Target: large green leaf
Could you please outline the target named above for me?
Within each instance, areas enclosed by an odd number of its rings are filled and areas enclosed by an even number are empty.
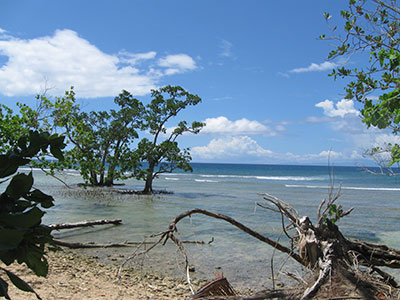
[[[15,229],[9,229],[0,227],[0,251],[5,251],[16,248],[24,238],[25,230]]]
[[[28,228],[32,227],[41,223],[41,219],[44,214],[44,212],[39,209],[40,208],[34,207],[33,208],[25,212],[12,214],[0,215],[2,223],[8,226],[22,228]]]
[[[45,253],[36,247],[30,247],[26,253],[25,260],[25,261],[28,266],[37,276],[41,276],[44,277],[47,275],[48,271],[48,265],[47,261],[43,255]]]
[[[33,179],[32,172],[28,173],[30,174],[25,174],[21,173],[14,176],[11,181],[6,190],[7,195],[15,199],[18,199],[23,196],[27,194],[30,190],[33,184]]]
[[[34,190],[26,196],[24,198],[28,200],[32,201],[36,203],[40,203],[43,208],[49,208],[55,205],[53,204],[54,200],[52,196],[48,195],[37,189]]]
[[[10,279],[13,284],[19,289],[24,291],[34,293],[38,299],[42,300],[40,296],[32,289],[32,287],[23,280],[9,270],[3,269],[6,273]]]
[[[60,160],[63,160],[64,158],[62,150],[59,149],[61,148],[55,147],[51,145],[50,147],[50,151],[53,155],[55,157]]]
[[[14,154],[11,154],[7,155],[0,155],[0,178],[3,178],[9,176],[13,174],[17,171],[18,167],[26,164],[30,161],[29,159],[25,159],[20,156]]]
[[[6,299],[10,299],[9,295],[8,294],[8,286],[7,282],[5,282],[0,276],[0,297],[5,297]]]

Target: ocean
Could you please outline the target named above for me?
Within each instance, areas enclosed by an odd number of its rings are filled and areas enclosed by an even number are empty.
[[[75,185],[82,180],[76,171],[66,172],[61,179],[71,184],[70,188],[39,171],[34,171],[35,186],[55,197],[55,207],[49,209],[44,218],[46,224],[99,219],[122,219],[124,225],[99,227],[56,232],[55,237],[68,241],[84,242],[115,243],[127,241],[142,241],[145,236],[164,231],[175,216],[187,210],[200,208],[227,215],[268,237],[287,243],[282,234],[280,214],[256,206],[256,202],[265,203],[261,194],[267,193],[277,197],[293,206],[301,216],[306,215],[315,222],[319,203],[329,195],[331,186],[341,194],[338,202],[346,210],[354,206],[354,212],[337,223],[346,236],[372,242],[384,243],[400,249],[400,177],[392,177],[373,175],[358,167],[278,165],[217,164],[193,163],[193,173],[176,172],[159,176],[154,182],[154,189],[169,191],[173,193],[152,196],[120,195],[109,193],[107,188],[82,190]],[[184,244],[191,264],[195,269],[193,277],[212,278],[215,271],[222,271],[234,287],[268,287],[271,283],[271,263],[277,275],[281,269],[297,270],[296,263],[264,244],[225,222],[200,215],[194,215],[178,223],[179,237],[184,240],[206,241],[205,245]],[[170,241],[166,246],[160,246],[146,257],[143,268],[153,272],[161,272],[184,277],[183,262],[176,246]],[[107,262],[121,263],[134,248],[89,250],[85,252]],[[143,188],[142,182],[132,179],[125,181],[125,185],[117,188],[139,190]]]

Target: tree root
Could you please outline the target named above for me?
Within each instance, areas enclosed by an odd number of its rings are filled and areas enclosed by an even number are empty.
[[[296,293],[286,294],[281,291],[273,291],[271,295],[276,295],[282,299],[361,299],[392,299],[391,297],[399,292],[396,288],[398,284],[391,275],[379,269],[379,265],[391,268],[400,268],[400,250],[394,249],[385,245],[369,243],[345,238],[334,223],[339,219],[349,214],[353,210],[343,211],[341,205],[337,206],[333,204],[339,197],[339,193],[335,195],[331,192],[328,200],[323,200],[318,209],[318,222],[314,226],[308,217],[300,217],[296,210],[286,203],[276,197],[263,193],[264,199],[273,207],[262,204],[256,205],[282,214],[282,230],[290,240],[290,248],[257,232],[228,216],[202,209],[193,209],[176,216],[170,223],[167,230],[148,237],[158,239],[146,250],[139,252],[139,248],[121,265],[118,273],[120,278],[120,273],[124,265],[131,259],[145,255],[155,247],[159,245],[164,245],[169,239],[176,244],[184,259],[188,283],[193,294],[194,290],[191,284],[189,273],[189,262],[182,242],[176,237],[177,225],[181,220],[195,214],[200,214],[225,221],[263,242],[286,254],[300,264],[313,271],[315,276],[306,289],[303,284]],[[264,293],[263,298],[247,297],[203,298],[206,299],[273,299]],[[360,269],[359,266],[366,266],[372,273],[376,273],[380,279]],[[335,217],[329,218],[332,209]],[[289,226],[285,224],[285,218],[289,222]],[[149,242],[145,240],[142,244]]]

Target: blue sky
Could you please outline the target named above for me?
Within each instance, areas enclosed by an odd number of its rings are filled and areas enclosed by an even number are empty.
[[[277,1],[205,1],[166,0],[160,1],[74,1],[25,1],[3,0],[0,4],[0,102],[14,108],[17,100],[35,106],[34,95],[48,89],[48,95],[59,96],[72,85],[84,110],[107,109],[113,107],[113,99],[122,89],[126,89],[145,102],[149,101],[149,90],[169,84],[179,85],[204,99],[200,105],[187,109],[175,123],[181,119],[203,121],[207,125],[198,136],[183,136],[180,141],[181,145],[192,149],[193,162],[206,162],[309,164],[328,165],[328,155],[335,165],[371,165],[361,155],[370,146],[399,141],[388,132],[375,129],[365,129],[358,114],[359,104],[343,100],[345,80],[334,81],[328,74],[334,66],[345,61],[327,61],[327,55],[332,48],[331,42],[318,40],[318,36],[329,31],[323,16],[323,12],[330,12],[333,23],[341,22],[339,12],[347,6],[347,0],[324,1],[318,0],[281,2]],[[345,62],[349,66],[363,63],[356,56]]]

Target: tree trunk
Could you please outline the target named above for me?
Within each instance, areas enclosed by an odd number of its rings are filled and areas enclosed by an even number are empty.
[[[152,162],[150,162],[149,165],[148,172],[147,170],[147,175],[145,183],[145,187],[143,191],[143,194],[152,194],[153,192],[152,185],[153,179],[153,175],[155,164]]]
[[[99,184],[97,185],[101,186],[104,186],[104,170],[101,170],[101,172],[99,178]]]
[[[122,140],[118,140],[116,147],[114,151],[114,157],[110,163],[108,168],[105,183],[106,186],[112,186],[115,175],[115,171],[117,164],[117,163],[120,158],[120,150],[122,146],[123,148],[124,143],[123,142],[121,146],[121,141]]]
[[[115,171],[116,165],[115,160],[118,158],[115,158],[110,164],[107,171],[107,174],[104,185],[107,186],[111,186],[113,185],[113,181],[115,176]]]
[[[97,174],[96,173],[94,170],[90,170],[90,181],[91,185],[96,186],[98,186]]]

